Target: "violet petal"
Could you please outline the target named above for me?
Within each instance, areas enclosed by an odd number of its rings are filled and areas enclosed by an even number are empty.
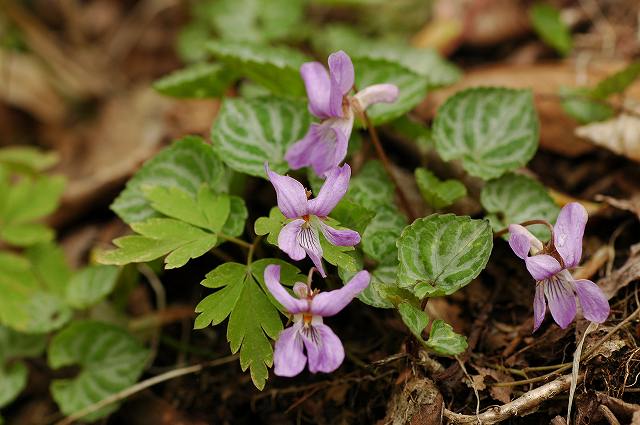
[[[277,202],[279,208],[285,217],[290,218],[296,218],[301,217],[307,214],[307,198],[305,189],[303,185],[292,177],[284,176],[270,170],[267,163],[265,163],[265,169],[269,179],[276,190]]]
[[[307,352],[309,368],[310,372],[314,373],[321,372],[329,373],[335,371],[342,363],[344,359],[344,349],[340,340],[330,328],[323,324],[312,325],[313,333],[312,337],[308,336],[303,333],[304,342]]]
[[[345,95],[350,91],[354,84],[354,68],[350,57],[343,51],[338,51],[330,55],[328,59],[330,80],[331,84],[330,99],[330,111],[332,116],[337,117],[342,117],[343,113],[342,102]]]
[[[285,225],[281,230],[278,236],[278,247],[283,251],[289,255],[292,260],[302,260],[306,255],[305,251],[298,241],[298,236],[302,230],[302,225],[306,222],[302,219],[296,219]]]
[[[280,265],[271,264],[265,268],[264,275],[265,283],[269,291],[273,296],[289,313],[294,314],[307,310],[308,306],[308,302],[305,300],[295,298],[284,288],[280,282]]]
[[[588,215],[585,208],[577,202],[573,202],[566,205],[561,209],[554,228],[554,244],[556,249],[564,261],[566,268],[576,267],[580,262],[582,250],[582,240],[586,223],[588,219]]]
[[[362,111],[366,110],[370,106],[377,103],[392,103],[396,101],[399,94],[399,90],[397,86],[393,84],[376,84],[367,87],[358,92],[354,97]]]
[[[537,284],[536,287],[533,307],[534,311],[534,324],[533,333],[539,328],[543,321],[545,316],[546,310],[546,304],[544,296],[544,288],[543,284]]]
[[[369,285],[370,279],[370,274],[364,270],[357,273],[349,282],[339,289],[327,292],[321,292],[313,298],[310,309],[312,314],[325,317],[335,315],[343,309],[359,294]]]
[[[334,228],[321,221],[320,222],[320,228],[327,241],[333,245],[338,246],[353,246],[357,245],[360,241],[360,237],[359,233],[353,230],[348,229],[344,229],[340,230]]]
[[[322,119],[331,117],[330,106],[331,83],[328,71],[320,62],[307,62],[302,65],[300,69],[301,76],[304,82],[309,102],[309,111],[317,117]]]
[[[316,229],[312,227],[303,227],[297,236],[297,242],[299,246],[301,246],[317,268],[322,277],[326,277],[326,274],[322,265],[322,260],[323,251],[320,244],[319,235]]]
[[[586,319],[596,323],[603,323],[608,318],[610,310],[609,304],[602,290],[592,281],[584,279],[575,280],[575,289],[582,308],[583,314]]]
[[[576,305],[576,298],[573,289],[573,279],[568,271],[563,270],[563,272],[544,282],[544,290],[547,300],[549,309],[556,323],[564,330],[572,322],[575,317],[577,308]]]
[[[312,199],[308,202],[308,212],[319,217],[326,217],[333,209],[342,198],[346,192],[348,188],[351,172],[349,164],[345,164],[341,167],[337,167],[329,171],[326,175],[327,177],[316,198]]]
[[[304,368],[307,359],[303,351],[303,340],[300,334],[301,323],[297,323],[290,327],[282,330],[275,344],[274,351],[274,373],[279,376],[288,377],[292,377],[298,375]]]
[[[533,278],[537,281],[541,281],[550,277],[559,272],[562,268],[558,261],[550,255],[544,254],[537,255],[525,258],[526,267]]]

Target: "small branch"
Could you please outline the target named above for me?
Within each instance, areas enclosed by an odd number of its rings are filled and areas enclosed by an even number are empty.
[[[247,249],[251,250],[254,245],[243,240],[238,238],[226,235],[222,233],[217,234],[218,238],[219,238],[229,242],[231,242],[237,245]]]
[[[524,227],[526,227],[532,225],[539,224],[547,226],[550,230],[551,234],[551,238],[553,241],[553,232],[554,230],[552,225],[548,222],[544,220],[530,220],[522,222],[518,224]],[[507,228],[502,229],[499,231],[494,233],[494,237],[500,237],[509,232],[508,226]]]
[[[475,424],[480,422],[484,424],[493,424],[510,418],[514,416],[521,416],[529,412],[547,400],[552,398],[565,391],[571,386],[571,375],[566,375],[554,381],[537,388],[526,393],[520,397],[508,403],[498,407],[494,407],[478,415],[467,415],[455,413],[445,408],[444,411],[444,416],[451,424]],[[584,377],[580,375],[577,380],[581,381]]]
[[[229,363],[237,359],[239,355],[233,355],[211,361],[173,370],[138,383],[124,390],[114,394],[77,412],[58,422],[54,425],[69,425],[111,404],[116,403],[153,386],[166,381],[190,374],[198,373],[204,369],[210,367],[218,366]]]
[[[391,167],[391,163],[384,150],[381,143],[376,129],[373,125],[366,111],[362,111],[362,117],[369,134],[377,155],[381,162],[387,174],[394,184],[403,208],[408,215],[411,222],[418,217],[411,205],[402,187],[395,176]]]

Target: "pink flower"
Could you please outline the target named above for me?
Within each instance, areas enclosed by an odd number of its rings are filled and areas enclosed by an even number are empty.
[[[553,230],[553,240],[546,246],[522,226],[515,224],[509,226],[510,236],[509,243],[515,254],[524,260],[528,271],[537,282],[534,303],[534,332],[539,328],[545,316],[547,303],[552,316],[557,324],[564,329],[574,320],[577,311],[576,300],[579,300],[585,318],[596,323],[602,323],[607,319],[610,310],[608,302],[602,291],[594,282],[584,279],[575,280],[568,269],[578,266],[582,252],[582,240],[588,216],[586,211],[581,204],[574,202],[566,205],[560,212]]]
[[[293,325],[281,332],[276,342],[274,352],[274,373],[279,376],[291,377],[299,374],[308,362],[309,372],[332,372],[340,366],[344,359],[344,349],[340,340],[330,328],[323,323],[323,318],[335,315],[347,306],[351,301],[369,285],[370,277],[368,271],[360,271],[344,286],[340,289],[322,293],[310,289],[306,284],[299,282],[295,284],[293,289],[298,298],[292,297],[280,283],[280,265],[269,265],[265,270],[264,275],[266,286],[274,297],[293,317]]]
[[[290,147],[285,156],[291,168],[296,169],[311,166],[317,175],[322,176],[342,162],[347,154],[348,143],[353,126],[354,114],[367,109],[370,105],[381,102],[392,103],[398,98],[398,87],[392,84],[377,84],[364,88],[352,97],[348,95],[354,85],[354,68],[350,58],[344,51],[337,51],[328,57],[329,73],[320,62],[309,62],[302,65],[300,71],[308,94],[310,112],[323,122],[311,124],[305,137]]]

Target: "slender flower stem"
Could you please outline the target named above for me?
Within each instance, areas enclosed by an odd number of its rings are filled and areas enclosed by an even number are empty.
[[[395,176],[391,167],[391,163],[384,150],[381,143],[376,129],[373,125],[366,111],[362,111],[362,117],[376,151],[378,157],[382,163],[385,170],[389,177],[395,185],[401,203],[403,208],[408,215],[411,222],[418,217],[417,216],[412,207],[404,191]]]
[[[262,238],[261,236],[258,236],[249,247],[249,250],[247,256],[247,266],[251,265],[255,251],[255,250],[257,246],[260,242]]]
[[[237,245],[245,248],[251,250],[254,245],[243,240],[238,238],[226,235],[222,233],[218,233],[217,236],[221,239],[231,242]]]
[[[532,225],[539,224],[547,226],[550,230],[551,234],[551,238],[553,241],[553,226],[548,222],[544,220],[530,220],[522,222],[518,224],[524,227],[526,227]],[[494,237],[500,237],[509,232],[508,226],[507,228],[502,229],[494,234]]]

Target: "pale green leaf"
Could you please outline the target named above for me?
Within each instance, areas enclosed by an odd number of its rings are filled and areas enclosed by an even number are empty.
[[[467,192],[463,183],[455,179],[441,180],[430,171],[424,168],[417,168],[415,171],[415,176],[418,187],[423,197],[427,203],[435,209],[441,209],[450,206],[457,200],[465,196]]]
[[[52,229],[41,223],[19,223],[17,224],[11,224],[1,229],[0,230],[0,239],[1,239],[12,245],[23,247],[50,241],[54,238],[54,232]]]
[[[533,157],[538,145],[539,126],[531,91],[500,88],[470,88],[457,93],[446,101],[438,110],[433,127],[433,134],[436,149],[444,160],[461,160],[462,165],[469,174],[488,180],[525,165]]]
[[[526,176],[517,174],[507,174],[498,179],[490,181],[483,187],[480,197],[481,204],[488,213],[487,217],[496,232],[506,228],[510,224],[517,224],[531,220],[545,220],[550,223],[554,222],[559,212],[559,209],[544,186],[536,181]],[[526,227],[539,239],[546,240],[550,238],[549,229],[543,225],[538,224]]]
[[[605,99],[612,95],[624,92],[640,75],[640,61],[636,61],[628,65],[623,69],[600,81],[589,93],[592,98],[600,100]]]
[[[45,151],[29,146],[8,146],[0,149],[0,163],[15,171],[32,173],[41,172],[51,167],[57,163],[59,159],[58,154],[54,151]]]
[[[180,98],[215,98],[223,96],[225,92],[236,77],[229,69],[219,64],[197,63],[171,73],[154,82],[153,88],[164,95]]]
[[[351,179],[350,186],[346,198],[351,200],[373,211],[377,211],[380,206],[393,204],[395,189],[393,184],[387,175],[381,163],[376,160],[369,160],[356,176]]]
[[[6,406],[14,400],[26,388],[28,376],[28,370],[25,364],[21,362],[17,362],[7,366],[0,365],[0,407]]]
[[[12,187],[7,193],[3,195],[4,200],[0,202],[5,206],[1,210],[0,220],[5,223],[22,223],[41,218],[53,212],[57,207],[65,185],[65,179],[60,176],[44,176],[33,179],[22,179]]]
[[[76,273],[71,280],[66,292],[66,300],[72,306],[80,309],[89,307],[97,303],[102,300],[112,292],[116,284],[119,273],[119,268],[114,266],[97,265],[88,267]]]
[[[477,220],[451,214],[434,214],[415,221],[404,229],[397,243],[399,263],[398,282],[400,286],[411,289],[419,298],[450,295],[466,285],[484,269],[490,256],[493,244],[493,237],[488,220]]]
[[[425,77],[421,76],[398,64],[384,60],[379,59],[353,58],[355,73],[356,87],[360,90],[374,84],[387,83],[397,85],[400,94],[394,103],[381,103],[368,107],[367,113],[375,125],[386,123],[406,113],[423,101],[427,92],[427,81]]]
[[[144,196],[141,187],[146,186],[176,187],[195,196],[203,183],[207,183],[211,188],[215,188],[219,192],[226,191],[224,176],[225,172],[224,166],[211,147],[201,137],[189,136],[175,142],[148,161],[143,166],[128,182],[125,189],[110,207],[121,219],[127,223],[139,222],[151,217],[160,215],[151,206]]]
[[[421,340],[422,340],[422,332],[426,327],[428,325],[429,319],[425,311],[409,302],[402,302],[396,306],[404,323],[415,336]]]
[[[277,245],[278,236],[282,228],[286,223],[286,218],[281,212],[278,207],[272,207],[269,214],[269,217],[259,217],[254,224],[254,230],[257,235],[262,236],[267,235],[267,241],[273,245]]]
[[[381,263],[397,262],[397,251],[396,242],[407,223],[406,218],[400,213],[396,207],[388,205],[378,207],[378,208],[375,216],[362,235],[362,249],[367,256]]]
[[[448,356],[454,356],[460,354],[466,350],[468,345],[465,337],[454,332],[452,327],[443,321],[441,320],[435,320],[432,325],[429,338],[427,341],[427,346],[438,354]]]
[[[327,241],[324,235],[320,234],[319,237],[320,243],[323,253],[322,257],[329,263],[350,272],[355,272],[359,270],[355,256],[354,248],[349,246],[346,247],[333,245]]]
[[[365,230],[377,213],[361,205],[346,198],[343,198],[331,212],[331,217],[335,219],[341,223],[343,227],[357,231],[361,236]]]
[[[304,136],[310,124],[310,116],[304,103],[297,101],[270,97],[249,99],[235,98],[225,99],[217,118],[213,126],[211,135],[213,147],[225,163],[231,168],[245,174],[266,178],[264,165],[267,161],[271,169],[277,172],[282,173],[289,169],[284,157],[287,148]]]
[[[564,111],[581,124],[585,124],[598,121],[602,121],[611,118],[615,115],[615,111],[613,107],[601,101],[593,99],[589,96],[589,89],[581,88],[573,88],[561,87],[559,92],[561,99],[561,105]]]
[[[51,393],[62,413],[68,416],[130,386],[136,382],[142,373],[149,353],[138,341],[121,328],[104,323],[91,321],[76,321],[52,338],[48,353],[48,364],[53,369],[77,365],[82,369],[76,377],[69,379],[55,379],[51,385]],[[118,404],[112,404],[85,417],[86,421],[95,421],[118,409]]]
[[[567,55],[572,50],[572,40],[570,31],[566,24],[561,19],[559,11],[549,4],[540,3],[533,6],[529,12],[534,29],[544,42],[552,47],[562,55]]]
[[[247,42],[240,42],[217,40],[207,43],[207,50],[216,58],[227,65],[231,69],[241,75],[267,88],[275,94],[293,96],[304,96],[305,92],[302,80],[299,73],[300,66],[311,59],[296,50],[283,46],[277,47]]]
[[[23,257],[5,252],[0,252],[0,312],[0,323],[21,332],[38,333],[44,333],[59,328],[71,318],[71,311],[62,298],[58,293],[58,288],[49,286],[47,282],[40,279],[38,265],[29,261]],[[50,279],[50,283],[57,279]]]
[[[35,357],[40,355],[44,350],[46,343],[46,335],[36,335],[22,334],[0,325],[0,408],[5,406],[13,401],[22,391],[26,387],[28,375],[28,370],[25,364],[17,360],[26,357]]]
[[[248,217],[248,211],[244,200],[237,196],[230,196],[230,210],[229,215],[221,230],[224,235],[234,237],[238,237],[244,233],[246,221]],[[220,243],[223,240],[219,240]]]

